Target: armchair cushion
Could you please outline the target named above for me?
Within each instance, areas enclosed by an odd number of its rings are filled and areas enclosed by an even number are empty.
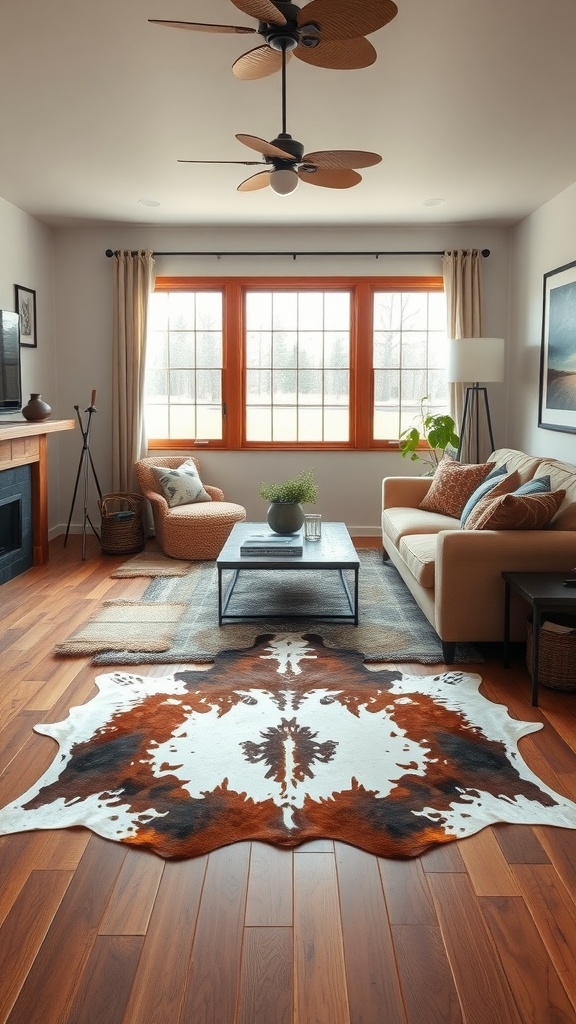
[[[203,485],[196,467],[192,460],[187,460],[178,467],[172,468],[161,466],[151,466],[152,471],[169,506],[172,507],[200,502],[209,502],[213,499],[207,492]]]

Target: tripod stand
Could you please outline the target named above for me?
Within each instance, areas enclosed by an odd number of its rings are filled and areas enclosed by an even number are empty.
[[[80,414],[78,405],[74,405],[83,439],[83,445],[79,462],[64,543],[66,547],[81,474],[83,473],[83,515],[82,538],[82,560],[86,560],[86,536],[88,523],[96,537],[100,540],[99,535],[91,521],[88,512],[88,494],[89,468],[91,468],[100,500],[102,498],[102,494],[90,451],[90,434],[92,417],[95,412],[96,390],[92,390],[90,406],[85,410],[88,415],[87,423],[85,428]]]

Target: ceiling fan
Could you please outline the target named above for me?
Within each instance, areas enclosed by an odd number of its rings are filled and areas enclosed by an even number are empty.
[[[283,51],[289,60],[291,54],[306,63],[330,69],[345,70],[367,67],[375,62],[377,54],[372,44],[364,37],[389,23],[399,10],[392,0],[312,0],[301,9],[296,4],[279,0],[230,0],[235,7],[259,21],[258,28],[154,19],[148,19],[151,23],[199,32],[250,34],[259,34],[264,40],[264,44],[252,49],[236,60],[231,69],[235,76],[244,80],[253,80],[265,77],[280,70]]]
[[[178,163],[211,164],[235,164],[247,166],[266,166],[266,170],[261,171],[244,180],[236,189],[241,192],[259,190],[269,185],[279,195],[291,194],[296,188],[300,180],[319,186],[342,189],[351,187],[363,180],[356,168],[372,166],[380,162],[383,157],[373,152],[350,150],[339,150],[312,152],[305,154],[303,145],[286,132],[286,54],[281,52],[282,83],[282,132],[270,143],[256,136],[236,133],[236,138],[246,146],[261,154],[263,161],[238,160],[179,160]]]

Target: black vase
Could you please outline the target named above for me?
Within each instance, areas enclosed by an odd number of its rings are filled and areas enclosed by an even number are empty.
[[[51,414],[51,408],[42,398],[40,394],[36,393],[32,393],[28,402],[22,409],[22,414],[26,420],[35,422],[45,420],[49,418]]]
[[[301,528],[304,521],[304,514],[300,504],[292,502],[272,502],[267,513],[267,521],[270,528],[273,532],[283,535],[295,533]]]

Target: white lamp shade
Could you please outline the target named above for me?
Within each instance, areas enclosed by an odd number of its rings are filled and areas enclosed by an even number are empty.
[[[504,366],[505,346],[504,339],[487,337],[454,339],[448,342],[448,381],[477,383],[484,382],[500,382],[504,380]]]
[[[270,184],[273,191],[280,195],[287,195],[292,193],[298,185],[299,179],[297,172],[289,168],[283,168],[272,171],[270,177]]]

